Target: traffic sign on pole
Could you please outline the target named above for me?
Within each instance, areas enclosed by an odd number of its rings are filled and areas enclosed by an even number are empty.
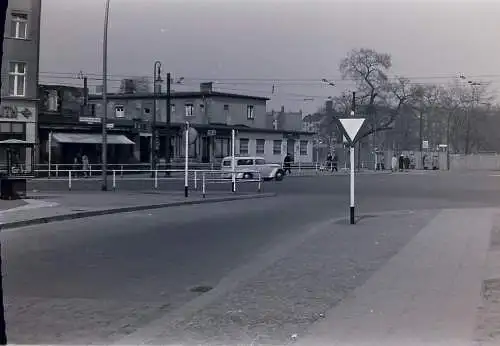
[[[355,209],[354,186],[354,167],[355,163],[354,152],[355,139],[365,120],[364,118],[346,118],[344,119],[339,119],[345,136],[346,136],[350,146],[349,151],[350,149],[350,223],[355,225]]]

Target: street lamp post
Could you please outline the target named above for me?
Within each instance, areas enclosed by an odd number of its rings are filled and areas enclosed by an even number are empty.
[[[106,0],[105,13],[104,25],[103,46],[103,65],[102,72],[103,86],[102,90],[103,96],[102,100],[103,104],[102,132],[102,148],[101,152],[102,156],[102,182],[101,191],[107,191],[107,48],[108,30],[109,8],[110,4],[110,0]]]
[[[469,154],[470,132],[470,113],[472,113],[474,109],[474,104],[476,100],[476,87],[481,85],[481,83],[479,82],[474,81],[470,80],[467,80],[468,85],[472,88],[471,103],[470,109],[467,111],[466,118],[466,128],[465,149],[465,155]],[[461,80],[462,79],[467,79],[464,75],[460,75]]]
[[[157,163],[157,137],[156,120],[157,98],[159,89],[161,85],[161,70],[161,66],[162,66],[160,61],[156,61],[154,64],[154,97],[153,114],[152,125],[151,132],[152,130],[151,142],[151,170],[153,175],[156,169]]]
[[[171,74],[167,72],[167,96],[166,107],[167,105],[166,116],[167,129],[166,140],[166,158],[165,156],[167,168],[166,175],[169,175],[170,164],[171,158],[171,132],[170,134],[171,128]]]

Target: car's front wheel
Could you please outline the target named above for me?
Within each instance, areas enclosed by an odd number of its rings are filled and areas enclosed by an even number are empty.
[[[253,175],[250,173],[244,173],[243,175],[243,179],[252,179]]]
[[[280,181],[283,180],[284,175],[284,171],[280,170],[278,170],[275,174],[275,179],[276,181]]]

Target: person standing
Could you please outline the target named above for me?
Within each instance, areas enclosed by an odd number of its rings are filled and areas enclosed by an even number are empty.
[[[338,172],[338,157],[336,153],[334,153],[332,161],[332,172],[334,171]]]
[[[328,169],[333,171],[333,165],[332,167],[333,162],[333,158],[331,153],[328,153],[326,160],[327,168]]]
[[[397,160],[396,154],[394,154],[391,160],[391,168],[392,172],[396,172],[397,170],[398,162],[398,158]]]
[[[288,152],[284,159],[284,170],[285,174],[287,174],[287,170],[290,175],[291,173],[291,163],[292,159],[289,153]]]
[[[89,159],[87,155],[85,153],[82,157],[82,162],[84,177],[88,177],[89,173],[89,167],[90,167],[89,163]]]

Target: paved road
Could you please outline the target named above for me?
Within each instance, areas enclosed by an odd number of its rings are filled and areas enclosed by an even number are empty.
[[[359,210],[365,216],[355,228],[336,219],[347,215],[348,176],[294,178],[278,183],[266,183],[263,189],[280,193],[276,198],[163,209],[56,223],[4,232],[1,239],[6,271],[5,284],[8,305],[7,314],[9,335],[11,343],[104,343],[128,341],[133,344],[151,336],[151,343],[165,344],[182,341],[230,343],[240,342],[285,343],[293,332],[302,332],[315,322],[323,312],[339,303],[346,294],[362,284],[420,231],[435,214],[435,208],[470,208],[500,205],[500,177],[490,177],[487,173],[467,174],[391,174],[358,176],[357,183]],[[214,287],[208,293],[192,292],[198,285],[200,289]],[[408,212],[391,213],[396,210],[412,210]]]

